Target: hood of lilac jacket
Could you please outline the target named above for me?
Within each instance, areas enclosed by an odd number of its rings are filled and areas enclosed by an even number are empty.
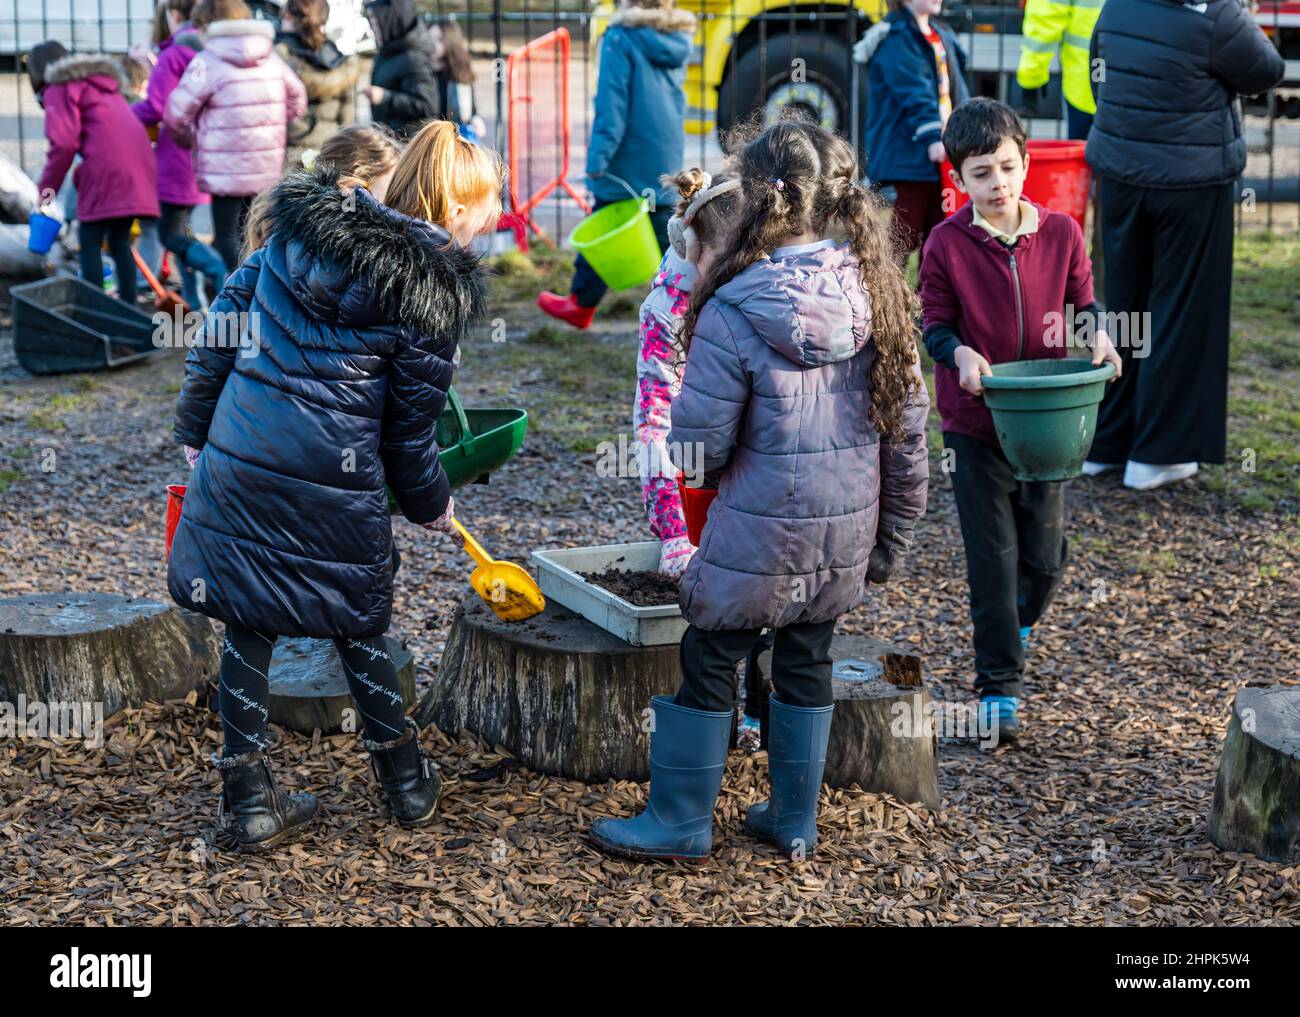
[[[700,313],[687,356],[681,394],[673,403],[670,442],[687,465],[724,472],[697,551],[682,580],[682,611],[691,623],[708,630],[769,627],[832,620],[860,603],[865,589],[868,563],[882,512],[896,522],[915,520],[924,512],[929,479],[924,427],[929,403],[923,384],[905,407],[903,442],[882,441],[869,422],[871,367],[877,352],[871,338],[871,309],[855,257],[846,243],[812,249],[783,249],[747,268],[717,290]]]
[[[191,61],[202,45],[196,30],[187,21],[170,37],[161,43],[157,60],[148,80],[145,98],[132,105],[132,110],[145,127],[160,125],[169,99]],[[170,204],[192,206],[207,200],[197,187],[190,150],[180,145],[166,130],[159,130],[156,147],[159,199]]]
[[[304,85],[274,51],[274,27],[268,22],[252,20],[216,21],[206,31],[203,50],[194,56],[168,101],[163,119],[167,130],[179,144],[194,148],[194,165],[198,186],[209,195],[252,196],[275,184],[281,176],[285,154],[287,124],[304,113],[307,103]]]
[[[41,94],[45,116],[45,132],[49,145],[38,189],[42,194],[58,192],[76,155],[81,154],[82,162],[74,172],[78,219],[90,222],[122,217],[155,217],[159,214],[154,153],[144,127],[134,117],[122,93],[123,81],[115,63],[107,55],[70,55],[50,65],[46,71],[46,85]]]

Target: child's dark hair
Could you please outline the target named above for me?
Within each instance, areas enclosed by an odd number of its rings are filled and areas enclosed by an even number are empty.
[[[1018,115],[1006,104],[987,97],[977,97],[960,104],[949,116],[942,138],[949,161],[960,176],[963,162],[967,158],[994,153],[1008,138],[1015,141],[1023,159],[1026,153],[1026,129]]]
[[[835,226],[847,232],[870,301],[872,340],[877,348],[871,371],[871,424],[883,438],[903,439],[902,414],[909,396],[920,391],[913,294],[895,258],[882,202],[859,185],[857,160],[852,146],[833,132],[803,119],[787,117],[744,145],[734,160],[742,185],[741,214],[733,216],[726,232],[729,242],[694,289],[681,337],[687,346],[701,311],[718,287],[771,252],[786,238],[808,231],[822,238]]]
[[[40,92],[46,85],[45,73],[49,66],[69,55],[65,46],[56,40],[47,40],[36,45],[27,53],[26,62],[31,85],[34,92]]]
[[[393,171],[402,153],[402,143],[389,129],[379,124],[353,124],[339,130],[325,140],[316,156],[315,167],[331,169],[336,174],[338,186],[346,188],[367,187],[375,180]],[[274,189],[267,189],[255,198],[246,217],[241,257],[246,258],[254,251],[265,245],[274,227],[271,215],[274,203]]]
[[[455,20],[446,17],[438,19],[435,23],[442,33],[444,48],[446,69],[451,80],[461,84],[474,84],[475,77],[470,50],[465,35]]]
[[[121,54],[114,58],[126,81],[129,91],[136,95],[141,95],[148,81],[151,69],[148,65],[127,54]]]
[[[738,211],[740,195],[739,191],[734,190],[714,196],[698,209],[690,224],[703,248],[713,246],[718,238],[725,236]],[[705,176],[704,171],[698,168],[690,168],[674,174],[665,174],[660,179],[661,185],[674,187],[680,196],[673,211],[679,216],[684,215],[694,198],[704,189]],[[714,186],[736,178],[736,173],[730,167],[725,171],[713,176],[709,186]]]
[[[327,40],[325,26],[329,18],[330,10],[326,0],[287,0],[281,11],[293,18],[296,25],[296,33],[307,48],[313,51],[320,49]]]
[[[243,0],[199,0],[192,9],[190,20],[196,28],[203,29],[216,22],[226,20],[247,20],[253,17],[252,11]]]

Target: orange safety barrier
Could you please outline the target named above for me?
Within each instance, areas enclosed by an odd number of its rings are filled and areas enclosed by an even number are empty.
[[[569,72],[570,38],[567,28],[560,27],[537,38],[511,53],[507,60],[508,103],[509,195],[516,236],[522,250],[527,250],[527,228],[548,243],[552,243],[531,215],[542,200],[560,187],[587,215],[591,207],[568,181],[571,130],[569,102]]]

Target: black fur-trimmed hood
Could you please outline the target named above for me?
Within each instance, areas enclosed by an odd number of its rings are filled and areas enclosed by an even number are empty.
[[[364,189],[346,193],[337,186],[335,174],[323,169],[314,174],[294,173],[284,178],[273,191],[271,208],[272,230],[269,244],[284,241],[293,290],[309,305],[327,311],[331,300],[345,312],[369,305],[376,320],[409,326],[427,334],[445,335],[460,342],[486,309],[486,269],[475,254],[456,245],[441,227],[403,215],[381,204]]]

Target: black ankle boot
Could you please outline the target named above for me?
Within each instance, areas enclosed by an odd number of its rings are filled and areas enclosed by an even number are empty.
[[[318,800],[309,793],[286,794],[276,783],[268,758],[262,752],[254,751],[243,755],[225,758],[211,757],[221,774],[223,785],[219,809],[219,821],[224,835],[234,849],[243,852],[260,852],[280,844],[311,822],[318,809]]]
[[[387,742],[362,741],[371,754],[372,767],[383,789],[384,795],[393,817],[403,828],[410,829],[427,825],[434,820],[441,786],[441,780],[433,763],[423,754],[418,738],[419,728],[411,718],[406,717],[407,730],[402,736]]]

